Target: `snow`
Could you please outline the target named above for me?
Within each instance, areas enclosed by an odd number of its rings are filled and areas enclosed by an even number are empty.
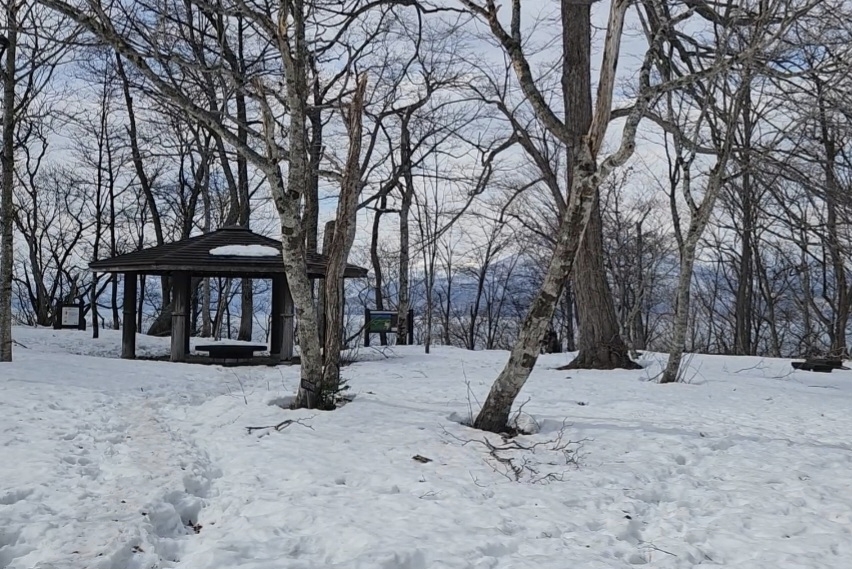
[[[209,251],[211,255],[218,256],[256,257],[265,257],[280,256],[281,252],[277,248],[261,245],[227,245],[214,248]]]
[[[852,416],[852,371],[836,371],[829,375],[792,371],[787,360],[697,356],[691,362],[690,383],[662,386],[649,381],[661,368],[657,357],[648,355],[640,372],[557,371],[569,355],[543,356],[520,399],[526,402],[518,422],[540,432],[516,439],[525,446],[555,440],[565,422],[563,441],[579,441],[579,465],[567,464],[550,443],[509,455],[540,472],[515,482],[480,442],[486,435],[456,423],[481,401],[508,354],[504,352],[474,352],[438,347],[428,356],[418,347],[399,347],[383,352],[363,349],[344,373],[355,399],[333,413],[283,409],[298,382],[298,367],[227,368],[117,359],[119,334],[107,331],[95,342],[84,332],[17,328],[16,362],[0,366],[0,569],[149,569],[170,567],[192,569],[339,568],[354,569],[613,568],[640,565],[676,569],[703,565],[750,569],[843,567],[852,554]],[[168,353],[168,339],[139,337],[140,347],[151,354]],[[299,419],[279,431],[267,427],[248,434],[246,427],[273,425]],[[492,445],[505,444],[497,436],[487,436]]]

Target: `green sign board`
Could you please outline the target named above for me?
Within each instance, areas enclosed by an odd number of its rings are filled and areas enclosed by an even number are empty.
[[[365,308],[364,343],[364,347],[369,347],[371,334],[399,333],[399,313],[392,311],[375,311]],[[403,343],[413,345],[414,341],[414,310],[408,309],[407,320],[408,324],[406,332],[406,337]]]
[[[368,331],[372,333],[392,332],[396,326],[397,314],[390,312],[383,312],[371,311],[368,327]]]

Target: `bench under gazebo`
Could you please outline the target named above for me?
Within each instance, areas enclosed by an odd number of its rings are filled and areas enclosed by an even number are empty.
[[[188,362],[191,328],[189,320],[193,278],[223,277],[257,279],[270,279],[272,283],[272,311],[269,352],[271,361],[289,361],[293,358],[294,342],[294,309],[281,254],[281,242],[253,232],[245,228],[232,226],[177,242],[162,245],[94,262],[88,266],[97,273],[121,273],[124,279],[123,300],[122,358],[133,360],[136,356],[136,329],[137,283],[140,276],[168,276],[172,282],[171,362]],[[325,278],[327,258],[315,253],[308,253],[307,261],[309,277],[313,279]],[[367,269],[349,264],[344,271],[344,278],[364,278],[367,274]],[[243,346],[242,351],[256,350],[261,346]],[[218,349],[209,352],[214,356]]]

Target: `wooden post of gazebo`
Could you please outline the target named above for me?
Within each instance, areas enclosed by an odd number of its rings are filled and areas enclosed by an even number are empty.
[[[284,361],[291,361],[294,356],[294,305],[290,289],[285,280],[283,295],[283,344],[281,358]]]
[[[189,279],[189,274],[185,272],[177,272],[172,275],[173,291],[172,323],[171,332],[171,349],[170,360],[174,362],[182,362],[186,360],[187,317],[189,302],[188,296],[189,288],[187,282]]]
[[[282,361],[290,361],[293,357],[294,331],[293,300],[284,274],[273,275],[272,282],[272,312],[270,336],[270,353],[272,357]]]
[[[272,277],[271,321],[270,340],[270,355],[275,359],[281,360],[283,345],[284,319],[284,312],[283,308],[284,300],[284,288],[286,288],[286,281],[284,275],[279,274]]]
[[[186,323],[184,333],[184,343],[185,355],[190,354],[190,340],[192,331],[193,321],[192,317],[193,313],[192,309],[193,291],[193,279],[191,274],[187,275],[185,286],[186,286]]]
[[[124,276],[123,301],[122,344],[121,358],[126,359],[135,359],[136,335],[136,317],[137,285],[138,275],[134,272],[126,272]]]

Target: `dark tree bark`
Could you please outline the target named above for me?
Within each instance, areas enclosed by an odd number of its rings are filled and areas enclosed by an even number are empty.
[[[637,369],[641,367],[629,358],[627,347],[620,334],[618,321],[603,262],[602,231],[598,196],[596,197],[590,220],[579,251],[574,276],[574,284],[579,330],[578,353],[574,360],[564,368],[569,369],[612,369],[616,368]]]
[[[117,245],[117,237],[116,184],[112,146],[109,135],[106,141],[107,158],[109,182],[109,208],[110,212],[109,223],[110,256],[114,257],[118,254]],[[110,278],[111,292],[112,320],[112,328],[119,331],[120,325],[120,318],[118,304],[118,273],[113,273]]]
[[[401,207],[399,216],[400,230],[399,279],[398,330],[396,341],[400,345],[408,344],[408,330],[414,324],[408,320],[410,304],[410,237],[409,218],[414,189],[413,172],[412,147],[410,128],[411,110],[403,115],[401,123],[401,137],[400,148],[403,179]]]
[[[602,227],[599,200],[596,196],[588,225],[580,244],[573,276],[573,288],[577,303],[577,316],[579,331],[578,356],[566,367],[576,369],[608,369],[621,368],[634,369],[640,367],[629,359],[627,347],[621,338],[617,316],[604,265]],[[569,0],[562,0],[563,54],[562,84],[567,128],[571,131],[573,141],[569,148],[568,173],[572,176],[574,155],[592,121],[591,68],[591,17],[589,4],[579,4]]]
[[[637,290],[634,292],[629,324],[630,328],[630,338],[633,350],[645,350],[647,342],[646,333],[646,327],[643,318],[643,311],[647,289],[645,272],[645,268],[643,260],[645,255],[644,236],[642,221],[636,222],[636,276]]]
[[[7,2],[5,9],[7,46],[2,70],[3,86],[2,157],[2,188],[0,188],[0,361],[11,362],[13,345],[11,325],[12,319],[13,229],[14,150],[16,117],[15,112],[15,79],[17,72],[16,61],[18,26],[18,2]]]
[[[565,349],[570,352],[576,350],[576,344],[574,323],[575,303],[571,282],[567,282],[562,297],[564,317],[564,337]]]
[[[847,356],[846,330],[850,314],[849,292],[845,264],[845,257],[842,247],[838,216],[839,201],[841,197],[840,184],[838,180],[835,164],[839,153],[834,135],[829,124],[824,97],[824,87],[818,78],[816,82],[818,98],[819,125],[824,153],[824,170],[826,179],[825,202],[827,211],[826,228],[827,245],[832,269],[834,285],[834,317],[829,334],[831,341],[831,354],[839,356]]]
[[[755,208],[750,160],[752,132],[752,124],[750,110],[751,96],[747,95],[744,101],[742,116],[743,121],[742,162],[743,173],[741,193],[741,212],[742,218],[741,247],[735,309],[734,349],[737,355],[749,355],[753,353],[752,340],[753,318],[754,247],[753,240],[755,228]]]
[[[132,160],[139,183],[145,197],[146,203],[154,230],[157,246],[165,243],[161,217],[153,192],[151,182],[146,172],[139,144],[136,118],[133,99],[130,89],[130,83],[121,56],[116,52],[116,70],[121,81],[128,117],[128,135],[131,148]],[[168,335],[171,328],[171,286],[168,277],[161,277],[162,306],[160,313],[147,332],[148,335],[157,336]]]
[[[387,199],[386,195],[381,195],[379,202],[379,206],[374,215],[371,235],[370,250],[371,263],[373,268],[375,282],[374,289],[374,297],[376,310],[384,310],[384,295],[383,291],[384,279],[378,247],[380,236],[380,226],[381,218],[387,206]],[[379,334],[381,346],[387,346],[387,334],[383,332]]]
[[[239,203],[239,217],[238,222],[241,227],[249,228],[251,209],[247,158],[241,153],[237,153],[237,176]],[[252,279],[243,279],[241,283],[241,315],[238,341],[251,341],[253,333],[253,317],[254,309]],[[235,97],[236,102],[238,125],[237,134],[240,145],[248,145],[248,133],[246,127],[248,120],[246,97],[243,90],[238,90]],[[238,19],[236,61],[232,61],[231,65],[239,69],[238,77],[246,77],[246,68],[244,52],[244,33],[242,19]]]

